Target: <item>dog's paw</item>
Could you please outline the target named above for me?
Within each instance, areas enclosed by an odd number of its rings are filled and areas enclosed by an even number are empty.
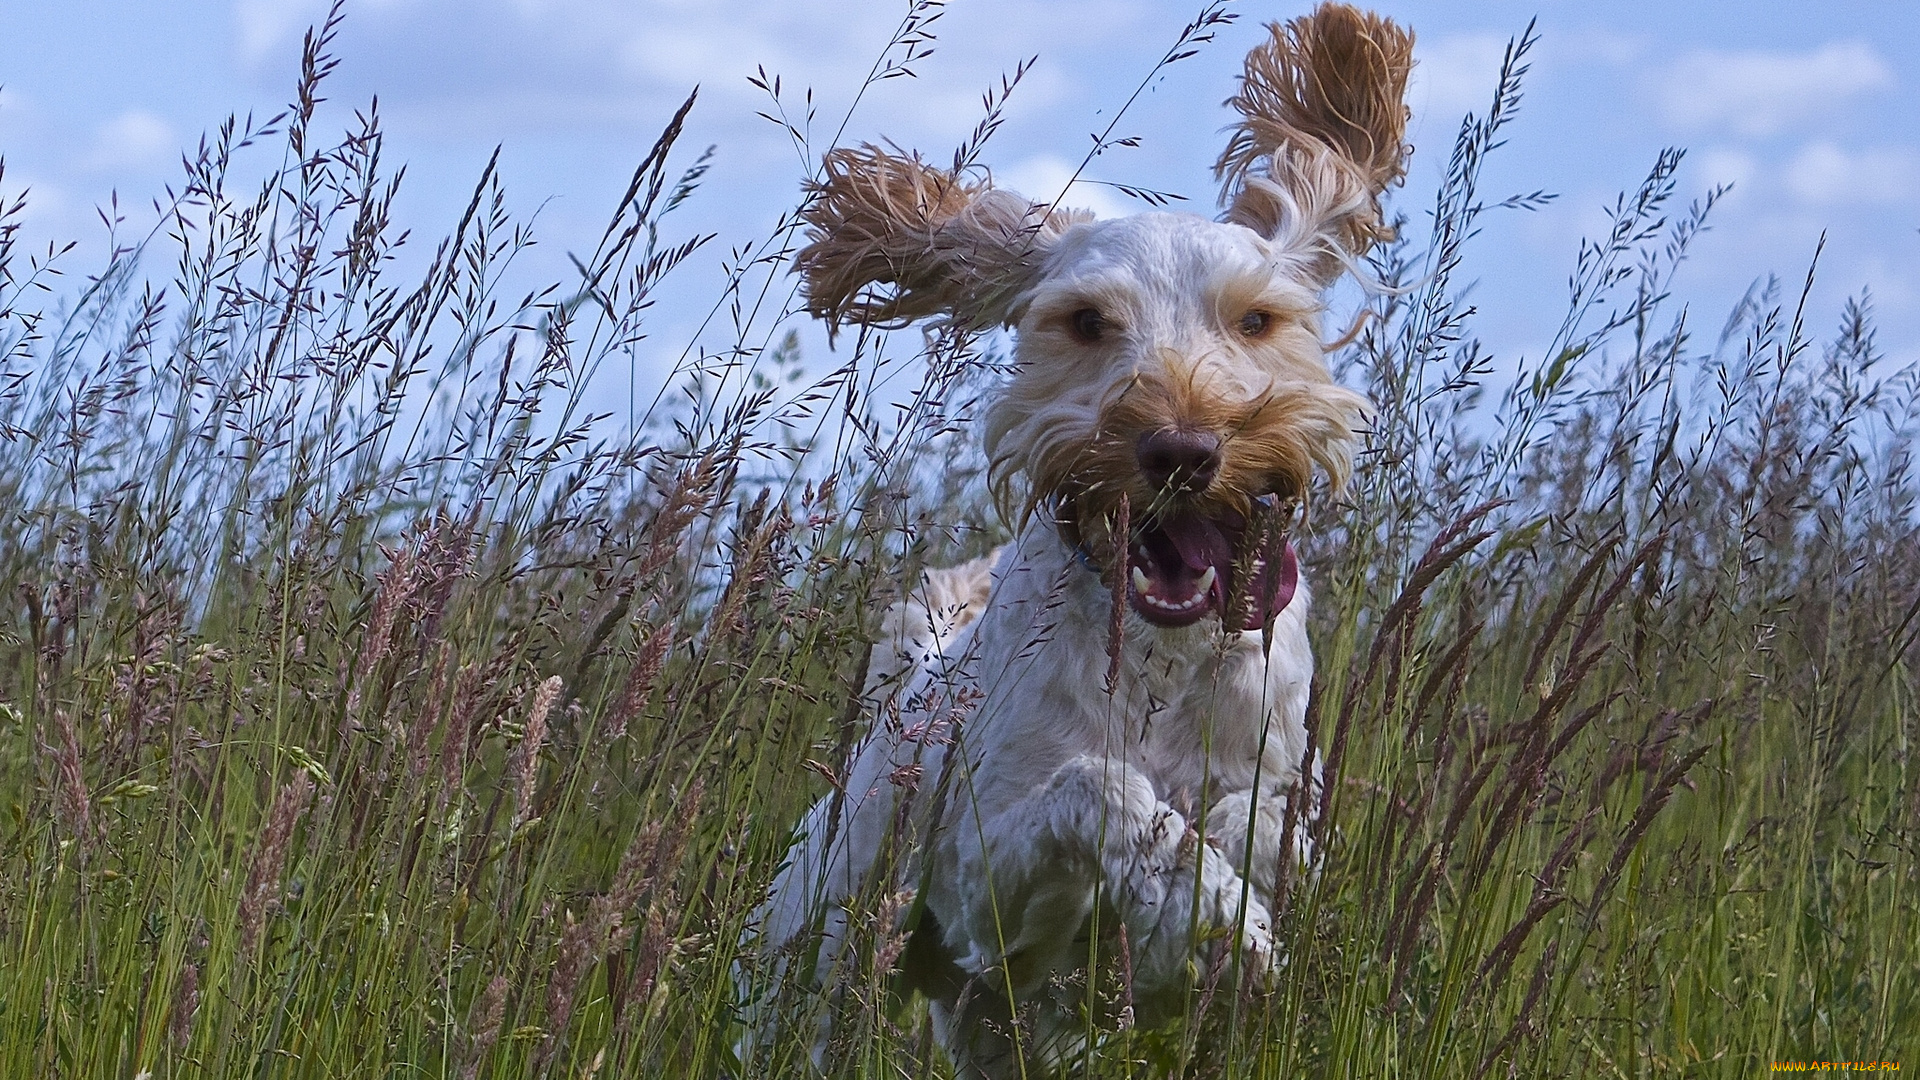
[[[1175,985],[1213,970],[1232,968],[1262,983],[1269,982],[1278,966],[1273,917],[1267,907],[1220,853],[1200,844],[1196,867],[1192,845],[1183,852],[1185,860],[1170,871],[1154,875],[1128,892],[1134,901],[1128,920],[1135,924],[1135,977],[1147,985]]]
[[[1275,926],[1272,914],[1253,889],[1228,864],[1224,857],[1210,850],[1202,863],[1202,907],[1198,921],[1213,932],[1208,935],[1216,942],[1215,948],[1229,950],[1228,960],[1264,983],[1277,972],[1279,961],[1274,939]]]
[[[1239,928],[1238,945],[1234,959],[1240,970],[1250,976],[1260,985],[1271,985],[1278,975],[1281,966],[1279,950],[1273,937],[1274,931],[1271,917],[1264,905],[1254,900]]]

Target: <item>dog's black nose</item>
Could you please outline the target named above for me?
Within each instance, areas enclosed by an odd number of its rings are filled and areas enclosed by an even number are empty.
[[[1144,435],[1136,445],[1136,459],[1143,475],[1151,487],[1170,492],[1201,492],[1213,483],[1221,463],[1221,438],[1209,432],[1183,428],[1161,429]]]

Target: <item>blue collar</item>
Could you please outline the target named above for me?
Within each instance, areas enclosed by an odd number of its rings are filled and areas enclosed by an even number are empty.
[[[1074,555],[1080,565],[1097,576],[1101,575],[1101,570],[1094,560],[1089,549],[1085,544],[1081,542],[1074,550]]]

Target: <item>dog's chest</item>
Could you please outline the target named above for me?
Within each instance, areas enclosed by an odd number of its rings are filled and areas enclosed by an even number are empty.
[[[1258,651],[1235,639],[1222,639],[1218,634],[1156,635],[1147,630],[1130,650],[1122,695],[1124,707],[1105,721],[1124,730],[1125,759],[1151,777],[1163,798],[1175,801],[1198,794],[1209,780],[1249,771],[1261,751],[1258,735],[1271,704],[1263,700],[1264,670]]]
[[[1177,631],[1158,630],[1129,614],[1118,642],[1123,651],[1118,684],[1110,684],[1114,638],[1109,595],[1096,577],[1063,559],[1056,564],[1041,559],[1012,571],[1008,587],[977,628],[978,664],[970,670],[980,693],[971,739],[991,784],[1006,783],[1008,798],[1027,785],[1043,783],[1053,768],[1083,754],[1120,759],[1148,776],[1163,799],[1198,798],[1204,790],[1251,784],[1265,756],[1265,777],[1277,782],[1292,741],[1270,723],[1288,704],[1272,700],[1273,660],[1263,651],[1259,635],[1221,633],[1217,627],[1198,626]],[[1304,626],[1296,614],[1276,625],[1274,655],[1287,668],[1296,630],[1304,652]]]

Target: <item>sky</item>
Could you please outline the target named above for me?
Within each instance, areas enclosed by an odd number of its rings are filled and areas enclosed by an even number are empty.
[[[1385,0],[1376,7],[1417,33],[1409,183],[1395,198],[1419,227],[1464,112],[1485,110],[1505,43],[1537,16],[1539,37],[1520,115],[1483,185],[1491,196],[1545,189],[1559,197],[1540,211],[1495,214],[1468,254],[1483,340],[1505,365],[1539,356],[1559,323],[1579,241],[1606,228],[1605,206],[1641,180],[1663,146],[1688,148],[1679,178],[1682,201],[1733,183],[1673,289],[1714,330],[1754,279],[1773,273],[1797,285],[1826,232],[1810,323],[1827,335],[1846,297],[1870,291],[1888,356],[1920,361],[1920,6],[1909,0],[1837,0],[1830,4]],[[377,94],[388,134],[385,155],[409,169],[396,215],[421,238],[448,232],[496,144],[512,210],[538,215],[528,274],[564,278],[568,252],[590,250],[634,166],[690,88],[701,87],[678,164],[713,145],[713,169],[678,226],[719,235],[663,292],[633,379],[645,383],[683,349],[716,294],[726,253],[761,236],[795,199],[810,162],[762,112],[770,102],[748,79],[758,68],[780,76],[791,108],[812,88],[820,146],[842,119],[862,78],[908,6],[900,0],[350,0],[320,129],[338,131]],[[231,113],[272,115],[292,93],[303,30],[325,12],[325,0],[0,0],[0,195],[29,189],[28,236],[82,240],[69,270],[94,268],[105,249],[96,209],[115,195],[133,220],[179,173],[180,153]],[[935,53],[867,94],[845,124],[845,141],[891,141],[943,160],[980,119],[980,94],[1021,61],[1034,58],[984,156],[998,184],[1050,199],[1196,9],[1199,0],[952,0],[936,24]],[[1108,151],[1084,175],[1188,196],[1180,208],[1215,213],[1211,173],[1240,61],[1267,21],[1303,13],[1305,5],[1237,4],[1239,19],[1193,56],[1159,73],[1115,128],[1139,144]],[[1108,216],[1146,208],[1113,188],[1078,184],[1065,200]]]

